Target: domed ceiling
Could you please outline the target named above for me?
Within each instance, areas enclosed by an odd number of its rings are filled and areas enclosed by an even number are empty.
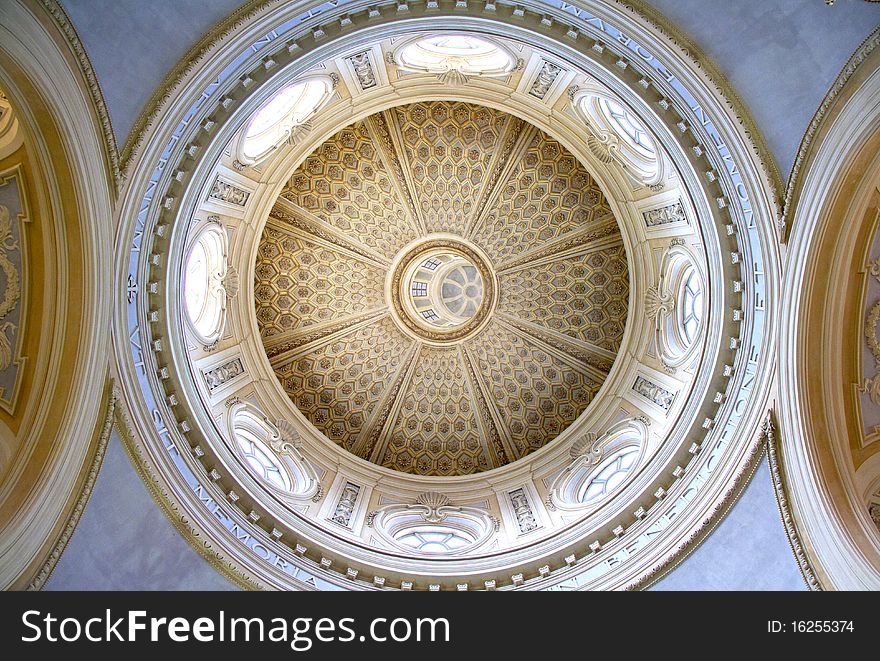
[[[525,121],[496,110],[460,102],[433,101],[402,106],[370,116],[336,133],[308,157],[293,174],[275,205],[260,241],[255,273],[255,307],[262,341],[275,373],[293,403],[321,433],[350,452],[387,468],[422,475],[463,475],[502,466],[540,448],[558,436],[587,408],[610,371],[625,329],[629,291],[628,265],[617,222],[593,178],[561,144]]]

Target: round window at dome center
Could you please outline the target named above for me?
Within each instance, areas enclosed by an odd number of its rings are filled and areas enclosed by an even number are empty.
[[[476,315],[483,302],[484,288],[483,280],[478,269],[465,257],[459,254],[440,251],[420,260],[410,274],[408,283],[409,301],[414,311],[423,319],[433,326],[442,327],[456,327],[466,323]]]
[[[483,326],[494,304],[494,277],[487,258],[468,242],[450,238],[434,238],[419,242],[401,252],[391,273],[391,286],[392,307],[399,322],[410,332],[420,338],[439,343],[461,339]]]

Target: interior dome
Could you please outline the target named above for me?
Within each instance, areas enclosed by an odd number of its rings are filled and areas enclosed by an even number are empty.
[[[184,160],[161,175],[174,183],[143,205],[150,243],[130,257],[153,280],[129,308],[131,324],[160,362],[145,369],[142,414],[169,432],[151,437],[160,475],[181,475],[172,488],[215,544],[260,585],[306,589],[574,589],[644,585],[677,559],[681,544],[712,524],[706,512],[721,512],[753,465],[769,363],[752,350],[774,334],[751,272],[770,272],[773,257],[735,205],[750,185],[738,153],[728,174],[719,171],[713,144],[734,145],[736,137],[682,119],[676,98],[655,98],[667,77],[648,75],[636,60],[561,31],[566,46],[557,48],[541,16],[472,18],[458,12],[442,30],[434,10],[412,4],[405,20],[368,25],[321,15],[325,29],[273,39],[271,50],[249,55],[209,102]],[[246,144],[249,123],[281,90],[319,79],[326,95],[312,116],[286,122],[264,157],[249,159]],[[469,66],[417,68],[404,56],[414,42],[443,35],[470,35],[509,55],[508,67],[491,73]],[[198,315],[206,291],[220,318],[207,329]],[[210,264],[187,281],[185,268],[204,252]],[[200,286],[190,307],[186,283]]]
[[[255,311],[261,337],[273,370],[293,403],[322,434],[351,453],[388,468],[421,475],[463,475],[502,466],[545,446],[574,422],[590,404],[606,378],[620,346],[627,318],[629,277],[626,254],[615,218],[589,171],[557,141],[530,124],[507,113],[464,102],[430,101],[396,107],[352,124],[323,142],[291,175],[261,236],[255,270]],[[334,328],[328,341],[312,342],[314,329]]]

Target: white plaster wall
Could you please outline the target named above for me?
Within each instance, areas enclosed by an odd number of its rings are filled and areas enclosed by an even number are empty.
[[[783,178],[789,175],[802,136],[827,91],[856,48],[880,23],[880,5],[859,0],[838,0],[832,7],[819,0],[647,0],[650,4],[686,33],[721,70],[749,109],[775,158]]]
[[[81,520],[44,590],[227,590],[236,588],[211,567],[177,532],[152,499],[130,462],[114,429],[92,496]],[[764,460],[741,498],[709,538],[675,570],[652,588],[658,590],[806,590],[787,540],[779,516],[768,468]]]
[[[680,590],[806,590],[807,586],[801,575],[784,531],[777,505],[767,462],[765,457],[743,494],[728,515],[710,536],[685,561],[650,589],[663,591]]]
[[[44,589],[49,590],[231,590],[236,588],[199,555],[177,531],[152,498],[130,461],[115,429],[108,442],[103,465],[84,513],[67,547]]]
[[[244,2],[238,0],[61,0],[85,47],[102,88],[120,150],[132,126],[155,90],[178,61],[215,25]]]
[[[819,0],[651,0],[647,2],[683,30],[720,68],[752,112],[785,178],[789,172],[802,135],[828,89],[854,50],[880,22],[880,4],[851,0],[838,0],[831,8]],[[107,101],[118,143],[122,145],[139,113],[167,73],[208,30],[243,3],[239,0],[61,0],[88,52]]]

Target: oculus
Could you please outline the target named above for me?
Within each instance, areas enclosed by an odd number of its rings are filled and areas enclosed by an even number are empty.
[[[391,295],[393,307],[403,326],[420,337],[433,342],[440,342],[460,339],[476,331],[486,320],[493,304],[496,289],[493,276],[486,257],[475,248],[459,240],[447,238],[435,238],[420,242],[415,247],[405,250],[399,261],[398,269],[391,274]]]
[[[648,290],[645,300],[647,315],[655,320],[655,338],[659,356],[664,365],[671,368],[679,367],[692,357],[703,327],[704,305],[704,279],[695,257],[685,245],[674,243],[662,254],[659,283]]]

